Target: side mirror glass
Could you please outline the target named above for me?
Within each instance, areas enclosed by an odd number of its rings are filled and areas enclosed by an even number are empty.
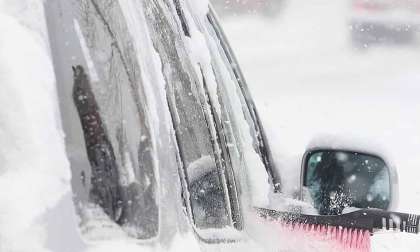
[[[301,195],[306,189],[314,205],[320,215],[338,215],[343,213],[346,208],[369,208],[388,209],[391,201],[391,180],[390,171],[385,161],[381,158],[375,155],[365,153],[343,150],[327,150],[320,150],[310,151],[305,154],[302,166],[302,172]]]

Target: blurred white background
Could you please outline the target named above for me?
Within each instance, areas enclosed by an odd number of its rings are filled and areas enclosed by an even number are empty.
[[[310,143],[327,135],[350,147],[367,149],[381,154],[396,166],[399,175],[400,189],[398,210],[420,214],[420,0],[414,0],[260,0],[212,0],[247,80],[270,138],[287,190],[291,190],[298,185],[301,157]],[[420,251],[420,238],[404,235],[378,237],[373,251],[405,249],[403,251]]]

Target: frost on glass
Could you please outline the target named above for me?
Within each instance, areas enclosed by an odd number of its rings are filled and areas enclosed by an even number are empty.
[[[326,151],[318,151],[309,155],[305,177],[305,186],[307,186],[315,206],[321,215],[334,215],[341,214],[345,208],[349,207],[364,208],[373,208],[386,209],[390,201],[390,183],[389,170],[384,161],[377,157],[358,153]]]
[[[68,149],[73,175],[73,183],[78,209],[81,216],[81,230],[87,237],[94,237],[93,233],[100,233],[108,227],[138,239],[148,239],[158,235],[159,225],[158,193],[155,157],[147,105],[147,98],[144,94],[140,68],[130,35],[118,2],[113,0],[78,0],[71,2],[74,16],[67,25],[74,28],[74,34],[86,61],[67,69],[73,72],[72,87],[60,87],[65,96],[72,96],[72,103],[65,107],[66,110],[76,108],[79,121],[67,119],[73,125],[67,125],[68,133]],[[75,54],[68,57],[75,61],[77,53],[70,51],[74,49],[67,40],[61,53]],[[83,143],[78,143],[80,136],[74,134],[79,126],[83,134]],[[67,115],[73,115],[72,111],[63,113]],[[89,162],[82,160],[85,155]],[[80,153],[85,149],[86,155]],[[63,101],[69,98],[63,97]]]

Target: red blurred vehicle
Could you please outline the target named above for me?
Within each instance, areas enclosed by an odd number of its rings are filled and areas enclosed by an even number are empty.
[[[351,0],[351,38],[354,45],[358,47],[367,47],[373,44],[406,44],[415,42],[418,36],[420,21],[420,0]]]

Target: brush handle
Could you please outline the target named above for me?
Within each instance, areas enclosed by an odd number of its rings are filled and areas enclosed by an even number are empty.
[[[420,216],[413,214],[394,212],[372,209],[366,210],[359,210],[358,212],[366,213],[370,217],[374,220],[373,227],[374,229],[399,230],[402,232],[413,233],[418,234],[420,230],[419,229],[419,222]]]
[[[420,217],[418,215],[402,213],[373,209],[364,209],[345,214],[333,216],[311,215],[289,212],[281,212],[268,209],[258,208],[257,211],[260,216],[266,219],[277,220],[287,224],[292,224],[299,223],[313,225],[318,225],[333,226],[356,229],[368,230],[373,234],[375,231],[385,229],[418,234],[419,232],[419,221]]]

